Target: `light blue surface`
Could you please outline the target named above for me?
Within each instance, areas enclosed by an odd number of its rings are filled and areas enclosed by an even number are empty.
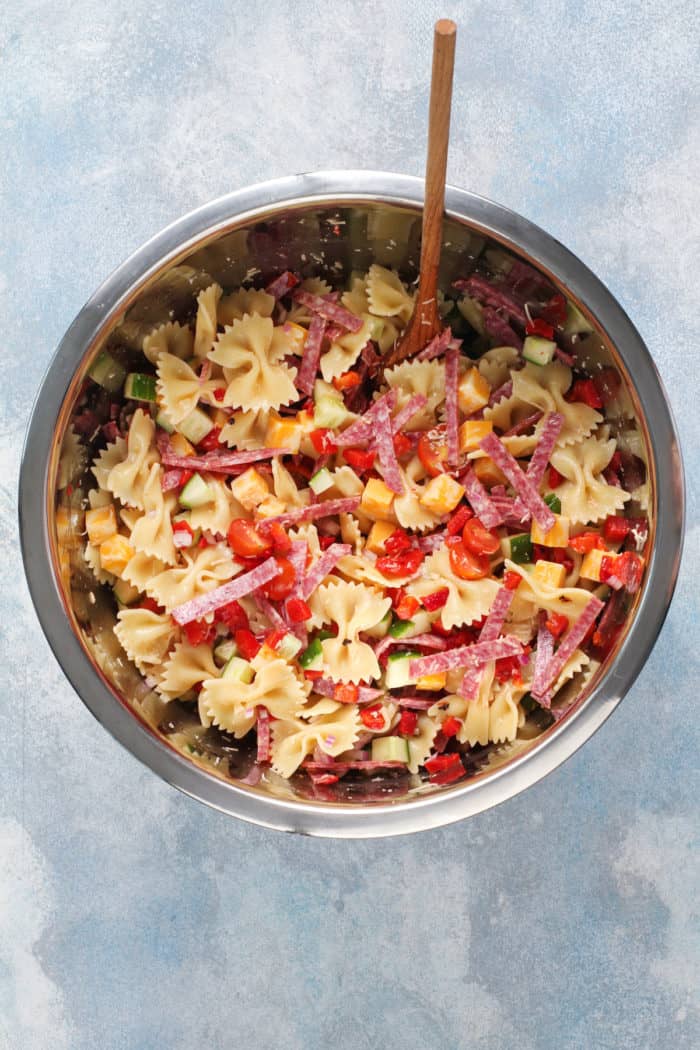
[[[697,24],[692,5],[584,2],[416,3],[171,3],[155,1],[9,2],[2,16],[0,271],[4,344],[1,437],[3,703],[0,712],[0,1049],[8,1050],[132,1050],[381,1048],[499,1050],[678,1050],[698,1046],[697,810],[698,526],[697,300],[699,252]],[[95,723],[64,680],[39,630],[23,580],[14,519],[20,447],[32,397],[55,345],[78,309],[106,274],[158,228],[211,197],[268,177],[318,168],[363,167],[422,173],[432,20],[442,14],[460,22],[449,181],[502,201],[551,231],[593,267],[625,306],[652,350],[671,398],[684,445],[689,491],[689,528],[680,587],[661,639],[630,696],[592,742],[546,781],[498,809],[444,831],[391,841],[335,842],[292,838],[239,824],[181,796],[143,769]]]

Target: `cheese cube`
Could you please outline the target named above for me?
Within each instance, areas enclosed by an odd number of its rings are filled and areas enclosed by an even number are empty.
[[[196,450],[183,434],[176,432],[171,435],[170,438],[171,447],[176,454],[180,456],[192,456],[196,455]]]
[[[564,548],[568,546],[569,539],[570,521],[567,517],[555,514],[555,523],[553,527],[545,533],[533,519],[531,533],[532,542],[539,545],[554,548]]]
[[[482,484],[487,488],[497,485],[507,484],[507,480],[498,466],[487,456],[474,460],[473,465],[474,473]]]
[[[458,402],[459,408],[463,414],[469,415],[487,405],[491,392],[490,384],[480,373],[476,367],[472,367],[461,377],[458,388]]]
[[[59,544],[66,547],[75,548],[81,545],[82,513],[79,509],[61,504],[56,511],[56,533]]]
[[[359,509],[371,518],[377,518],[385,520],[390,519],[393,513],[393,503],[395,494],[391,491],[381,479],[371,478],[367,483],[363,492]]]
[[[444,689],[446,684],[446,672],[442,672],[434,674],[421,676],[416,681],[416,689],[427,691],[431,691]]]
[[[373,523],[366,542],[366,549],[369,551],[379,555],[385,553],[384,545],[386,540],[396,530],[396,525],[394,522],[382,521],[377,521]]]
[[[270,490],[264,477],[258,473],[255,468],[251,467],[232,481],[231,490],[236,500],[247,510],[251,510],[263,503],[270,495]]]
[[[532,574],[539,583],[551,588],[561,588],[564,584],[566,573],[566,569],[564,565],[544,560],[539,560],[535,564]]]
[[[580,571],[580,576],[591,581],[601,582],[601,567],[603,558],[609,558],[614,562],[617,557],[613,552],[594,548],[585,555],[581,564]]]
[[[489,433],[493,431],[493,422],[489,420],[467,420],[460,426],[459,433],[459,448],[461,453],[470,452],[478,450],[480,441]]]
[[[265,444],[269,448],[287,448],[291,453],[296,454],[300,451],[300,445],[304,427],[294,418],[282,418],[272,414],[268,421]]]
[[[90,544],[96,547],[112,536],[117,532],[117,523],[114,505],[111,503],[105,506],[88,510],[84,518]]]
[[[100,545],[99,549],[101,566],[106,571],[115,575],[120,576],[135,553],[134,549],[129,543],[126,537],[120,534],[115,534]]]
[[[285,513],[287,505],[274,496],[270,495],[259,504],[255,511],[257,517],[261,518],[276,517]]]
[[[426,486],[420,498],[420,503],[435,514],[441,515],[449,513],[457,506],[465,492],[464,487],[449,475],[443,473],[431,479]]]

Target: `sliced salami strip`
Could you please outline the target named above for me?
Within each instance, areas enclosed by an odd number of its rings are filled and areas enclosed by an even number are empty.
[[[163,473],[161,481],[161,488],[163,492],[173,491],[179,488],[181,483],[184,472],[182,469],[174,468]]]
[[[342,513],[350,513],[356,509],[360,502],[360,496],[325,501],[308,505],[278,516],[265,518],[256,523],[256,527],[265,532],[273,522],[284,525],[300,523],[326,517],[330,517]]]
[[[267,617],[271,624],[276,629],[287,629],[287,623],[272,603],[261,594],[255,594],[254,599],[260,611]]]
[[[202,456],[180,456],[169,449],[161,452],[161,459],[165,466],[178,468],[182,470],[192,470],[226,474],[235,472],[237,468],[250,466],[261,460],[271,459],[280,455],[291,454],[291,450],[284,448],[264,448],[234,452],[216,452],[208,453]]]
[[[211,591],[172,609],[172,617],[181,626],[201,618],[234,600],[248,595],[278,575],[281,570],[274,557],[270,557],[258,566]]]
[[[526,433],[539,422],[542,417],[543,413],[538,411],[520,421],[508,430],[503,433],[503,437],[509,437],[521,435]]]
[[[509,379],[499,387],[492,391],[488,403],[488,407],[492,407],[501,400],[512,396],[513,386],[512,380]]]
[[[406,645],[435,650],[442,651],[447,648],[447,640],[436,635],[424,633],[412,637],[408,639],[402,638],[395,638],[389,635],[381,639],[374,647],[375,654],[378,659],[393,646],[398,645]]]
[[[392,430],[394,434],[398,433],[405,427],[412,417],[422,409],[427,403],[427,397],[422,394],[415,394],[409,400],[403,408],[398,411],[392,420]]]
[[[212,369],[212,362],[205,358],[201,366],[198,378],[199,385],[202,386],[210,380]]]
[[[424,361],[433,359],[443,354],[453,344],[451,328],[448,326],[431,340],[418,354],[416,359],[420,361]],[[462,340],[454,340],[457,350],[461,345]]]
[[[548,663],[537,685],[537,691],[533,683],[532,693],[545,707],[552,703],[548,694],[573,652],[583,641],[593,623],[604,606],[603,602],[592,595],[578,620],[571,626],[558,648]]]
[[[381,472],[386,486],[398,495],[403,495],[404,491],[403,481],[394,449],[391,417],[386,402],[382,401],[381,405],[376,414],[376,422],[374,434]]]
[[[478,642],[469,646],[463,646],[444,652],[414,659],[409,665],[409,672],[412,677],[436,674],[456,668],[482,665],[490,661],[518,655],[522,652],[522,645],[516,638],[504,637],[488,642]]]
[[[302,290],[298,290],[293,293],[293,298],[313,312],[328,321],[333,322],[351,332],[359,331],[363,323],[362,319],[356,316],[336,302],[327,299]]]
[[[436,699],[432,698],[426,698],[418,696],[406,696],[396,697],[392,695],[389,698],[392,703],[396,703],[398,706],[413,710],[427,710],[436,703]]]
[[[459,429],[458,406],[459,358],[459,350],[451,348],[446,351],[445,364],[445,412],[447,447],[447,462],[452,468],[456,467],[459,459]]]
[[[294,591],[294,596],[306,601],[316,589],[330,573],[341,558],[352,553],[352,548],[350,544],[334,543],[329,546],[309,569],[303,569]]]
[[[258,707],[256,728],[257,734],[257,763],[265,763],[270,760],[271,750],[270,718],[269,713],[265,707]]]
[[[539,489],[541,483],[564,422],[563,416],[559,413],[549,413],[543,425],[538,443],[532,455],[525,475],[531,482],[535,489]],[[514,504],[513,513],[521,517],[527,513],[526,505],[521,498],[517,498]]]
[[[540,496],[536,488],[520,467],[514,458],[503,445],[499,438],[493,432],[488,434],[480,441],[480,447],[496,464],[505,475],[526,507],[541,529],[545,532],[549,531],[554,525],[556,520],[553,513]]]
[[[502,516],[495,503],[490,499],[489,495],[470,466],[460,478],[460,483],[464,486],[466,496],[476,515],[487,529],[493,529],[502,523]]]
[[[575,355],[564,350],[559,346],[557,346],[554,352],[556,357],[565,364],[570,367],[574,367],[576,365],[577,359]]]
[[[467,295],[496,310],[503,310],[507,316],[521,325],[525,326],[527,319],[524,309],[513,297],[488,280],[478,275],[474,274],[465,280],[460,280],[453,282],[453,286]]]
[[[479,635],[479,642],[486,642],[493,641],[499,637],[515,593],[502,586],[497,593],[486,620]],[[459,690],[460,695],[467,699],[472,700],[477,698],[482,675],[481,667],[466,670]]]
[[[482,312],[483,323],[487,334],[493,339],[495,344],[501,346],[510,346],[521,352],[524,343],[518,334],[496,309],[485,305]]]
[[[342,775],[351,770],[370,772],[382,769],[406,770],[406,762],[387,760],[383,761],[369,760],[356,760],[346,762],[336,761],[330,766],[307,761],[303,763],[302,768],[311,774],[319,772],[326,776],[330,773]]]
[[[532,687],[532,695],[544,694],[547,669],[554,652],[554,637],[545,625],[546,614],[540,616],[540,621],[538,629]],[[551,696],[545,706],[549,707]]]
[[[379,398],[368,407],[362,418],[354,422],[340,434],[334,437],[334,443],[339,447],[359,445],[371,441],[374,436],[374,424],[378,413],[381,409],[382,404],[386,404],[390,412],[394,410],[397,400],[397,391],[393,388]]]
[[[300,278],[291,271],[285,271],[266,286],[266,292],[278,300],[288,293],[300,283]]]
[[[318,316],[314,316],[311,321],[307,338],[305,342],[301,364],[295,380],[295,385],[300,392],[308,396],[312,394],[321,354],[323,338],[326,331],[326,321]]]
[[[428,534],[425,536],[417,536],[414,541],[416,546],[422,551],[426,553],[431,553],[439,549],[444,542],[446,536],[445,529]]]
[[[297,581],[301,580],[306,571],[308,548],[306,541],[302,540],[297,540],[292,542],[291,548],[286,556],[293,566],[295,570]]]

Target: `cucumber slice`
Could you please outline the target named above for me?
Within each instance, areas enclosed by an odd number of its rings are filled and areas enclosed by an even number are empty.
[[[531,537],[529,533],[524,533],[504,538],[501,542],[501,546],[504,557],[508,558],[517,564],[523,564],[532,561],[533,554]]]
[[[379,623],[363,632],[363,634],[373,638],[380,639],[386,636],[392,623],[392,615],[391,611],[388,611]]]
[[[280,657],[288,661],[293,659],[298,654],[302,647],[302,642],[294,635],[288,632],[281,640],[277,646],[277,652]]]
[[[305,670],[322,670],[322,650],[321,641],[315,637],[299,657],[299,664]]]
[[[220,667],[226,666],[232,658],[238,656],[238,649],[236,643],[230,638],[220,640],[215,646],[213,653],[215,663]]]
[[[371,755],[372,761],[396,761],[408,763],[409,758],[409,751],[408,742],[406,738],[395,736],[388,736],[373,739],[371,745]]]
[[[411,661],[421,656],[420,652],[416,651],[410,651],[389,655],[386,668],[384,684],[387,689],[393,689],[416,683],[417,679],[409,674],[409,665]]]
[[[163,411],[159,411],[155,421],[157,426],[169,433],[174,433],[175,428],[168,420]]]
[[[411,620],[407,621],[396,620],[391,626],[388,633],[393,637],[408,639],[417,635],[430,632],[431,628],[431,620],[429,615],[425,610],[419,609],[414,614]]]
[[[185,484],[179,495],[179,501],[182,506],[188,509],[200,507],[212,501],[215,496],[210,486],[206,484],[199,474],[194,474],[192,478]]]
[[[314,411],[314,427],[319,428],[334,429],[339,427],[354,417],[346,408],[342,400],[336,398],[324,397],[315,402]]]
[[[122,389],[126,375],[126,371],[123,366],[116,361],[108,351],[102,351],[97,357],[88,373],[92,379],[110,393],[116,393]]]
[[[568,300],[567,305],[567,319],[564,326],[564,333],[568,335],[579,335],[591,333],[593,328],[576,306]]]
[[[210,417],[202,410],[196,407],[178,425],[176,429],[186,437],[192,444],[197,445],[209,434],[214,427],[214,424]]]
[[[398,639],[414,633],[415,623],[411,620],[404,620],[396,619],[391,625],[388,632],[391,637]]]
[[[126,398],[136,400],[147,402],[156,402],[156,376],[139,373],[130,373],[126,379],[124,387],[124,394]]]
[[[334,480],[329,470],[324,467],[313,475],[309,481],[309,487],[318,495],[324,492],[333,486]]]
[[[535,336],[527,336],[523,344],[522,355],[527,361],[542,366],[550,363],[553,359],[556,348],[556,342]]]
[[[225,666],[221,677],[227,679],[241,683],[248,684],[254,680],[255,673],[249,662],[238,656],[232,656]]]
[[[558,496],[554,493],[549,493],[543,497],[544,501],[555,514],[561,514],[561,502]]]

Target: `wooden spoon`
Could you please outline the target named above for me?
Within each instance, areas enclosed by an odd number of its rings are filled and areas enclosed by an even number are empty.
[[[406,330],[387,356],[385,367],[390,367],[419,352],[434,337],[440,333],[441,325],[437,307],[437,286],[442,240],[442,232],[455,47],[457,26],[452,20],[442,19],[435,24],[429,117],[429,129],[426,167],[419,284],[414,311]]]

